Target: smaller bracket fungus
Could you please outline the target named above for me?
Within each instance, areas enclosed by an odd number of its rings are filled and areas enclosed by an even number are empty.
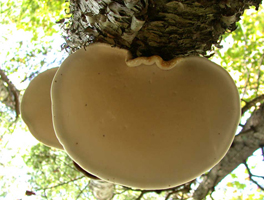
[[[51,84],[54,76],[58,68],[52,68],[41,73],[36,76],[30,83],[23,96],[21,103],[21,117],[28,127],[32,135],[39,141],[48,146],[53,147],[60,149],[63,149],[55,134],[53,127],[51,108],[51,99],[50,94]]]
[[[205,58],[197,57],[191,57],[181,58],[165,62],[158,56],[147,58],[139,58],[126,61],[128,52],[105,44],[92,44],[85,50],[80,50],[72,54],[64,61],[53,79],[51,92],[52,96],[52,110],[54,127],[58,138],[71,158],[83,169],[101,179],[130,187],[145,189],[161,189],[170,188],[182,184],[195,178],[207,171],[221,160],[228,150],[233,140],[240,117],[240,98],[234,82],[228,73],[221,67]]]

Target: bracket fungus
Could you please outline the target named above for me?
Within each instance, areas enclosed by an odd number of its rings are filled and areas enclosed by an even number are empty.
[[[66,151],[77,164],[87,171],[104,180],[131,187],[145,189],[163,189],[172,187],[182,184],[195,178],[208,170],[221,160],[231,145],[240,117],[240,101],[238,91],[230,75],[220,66],[204,58],[198,57],[192,57],[180,58],[166,62],[157,56],[147,58],[127,59],[128,51],[101,44],[92,44],[85,50],[79,50],[71,55],[64,61],[53,79],[51,92],[52,96],[52,110],[54,127],[58,138]]]
[[[39,74],[31,81],[24,94],[21,103],[21,117],[28,127],[32,135],[39,141],[48,146],[53,147],[60,149],[63,149],[62,145],[59,142],[54,131],[53,127],[51,107],[51,103],[50,90],[53,78],[58,68],[53,68],[43,72]]]

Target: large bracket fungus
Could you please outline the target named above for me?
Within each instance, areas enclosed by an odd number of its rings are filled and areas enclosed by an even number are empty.
[[[56,135],[66,151],[77,164],[90,173],[104,180],[131,187],[145,189],[160,189],[169,188],[190,181],[208,170],[221,160],[231,145],[240,117],[240,101],[238,92],[233,80],[223,68],[204,58],[198,57],[179,58],[166,62],[157,56],[132,60],[127,57],[128,51],[103,44],[93,44],[84,50],[79,50],[71,55],[64,61],[54,77],[51,90],[52,98],[52,109],[53,121]]]

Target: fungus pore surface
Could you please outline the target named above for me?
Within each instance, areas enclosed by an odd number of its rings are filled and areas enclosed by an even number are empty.
[[[127,51],[101,44],[92,44],[85,50],[79,50],[68,57],[62,64],[53,80],[52,89],[53,120],[57,136],[66,151],[78,165],[90,173],[100,178],[114,183],[136,188],[147,189],[163,189],[173,187],[182,184],[195,178],[208,170],[221,160],[231,145],[240,117],[240,101],[238,92],[233,80],[223,68],[204,58],[198,57],[187,57],[171,62],[175,66],[169,66],[170,70],[164,70],[157,65],[158,60],[153,62],[138,61],[128,66],[126,62]]]

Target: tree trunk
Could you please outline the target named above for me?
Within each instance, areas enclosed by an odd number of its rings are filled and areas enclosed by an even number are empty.
[[[240,20],[240,17],[249,6],[255,6],[257,10],[261,1],[262,0],[179,0],[175,1],[167,0],[70,0],[70,13],[72,13],[72,18],[61,21],[64,25],[66,43],[63,48],[73,51],[86,46],[93,42],[101,42],[129,50],[134,58],[139,57],[157,55],[161,56],[165,61],[179,56],[196,55],[210,56],[210,51],[219,46],[221,40],[221,36],[227,31],[234,31],[236,28],[236,22]]]

